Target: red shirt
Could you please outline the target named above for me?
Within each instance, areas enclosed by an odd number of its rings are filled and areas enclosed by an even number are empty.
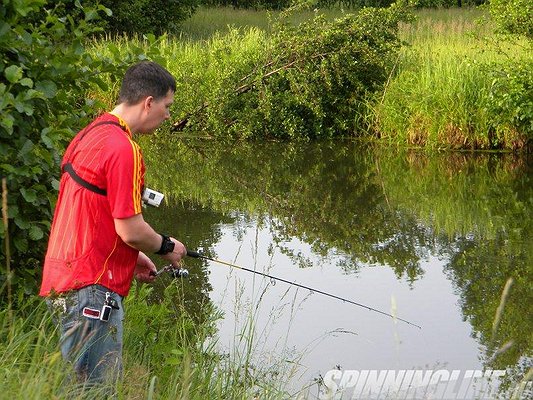
[[[40,296],[46,296],[53,292],[59,293],[93,284],[99,284],[123,296],[128,295],[139,251],[122,242],[115,230],[114,219],[131,217],[141,212],[141,196],[144,183],[145,166],[139,146],[132,139],[131,132],[125,123],[114,115],[107,113],[98,118],[74,138],[68,147],[62,162],[62,167],[69,161],[72,165],[75,172],[86,181],[107,191],[106,195],[98,194],[76,183],[68,173],[62,173],[59,195],[52,224],[48,247],[45,258]],[[120,122],[120,126],[108,124],[91,127],[102,121]]]

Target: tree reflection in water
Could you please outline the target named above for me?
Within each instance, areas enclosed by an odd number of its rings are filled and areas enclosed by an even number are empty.
[[[167,194],[167,206],[162,210],[150,211],[147,216],[161,230],[186,239],[187,246],[211,250],[220,238],[221,224],[245,227],[253,218],[262,221],[271,231],[275,246],[301,268],[312,266],[309,257],[284,245],[290,238],[297,238],[310,245],[315,254],[325,257],[332,252],[343,255],[338,267],[353,273],[371,264],[390,267],[397,277],[413,285],[425,275],[420,263],[431,254],[449,260],[445,272],[459,294],[463,318],[471,324],[474,337],[484,347],[483,362],[486,368],[496,369],[515,368],[516,375],[508,374],[518,380],[532,366],[533,332],[533,311],[531,306],[533,273],[533,194],[531,157],[513,155],[448,153],[429,155],[412,151],[373,147],[356,143],[215,143],[203,141],[173,141],[169,144],[153,138],[142,142],[149,171],[147,185]],[[205,264],[193,284],[190,305],[199,304],[198,295],[207,298],[209,289]],[[503,288],[510,277],[513,281],[498,328],[493,333],[493,324]]]

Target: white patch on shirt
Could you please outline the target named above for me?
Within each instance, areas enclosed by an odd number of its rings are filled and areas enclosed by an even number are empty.
[[[113,276],[111,270],[108,270],[108,276],[109,280],[113,280]]]

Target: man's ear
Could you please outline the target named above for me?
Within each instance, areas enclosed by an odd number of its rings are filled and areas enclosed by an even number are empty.
[[[143,103],[144,107],[145,110],[148,111],[151,109],[154,99],[154,97],[153,96],[150,96],[146,97]]]

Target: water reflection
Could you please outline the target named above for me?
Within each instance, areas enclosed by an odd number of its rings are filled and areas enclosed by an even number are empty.
[[[484,154],[451,154],[430,156],[413,152],[378,149],[347,143],[316,144],[179,142],[163,143],[156,138],[142,143],[148,167],[148,185],[167,194],[167,207],[150,211],[146,217],[160,229],[182,238],[190,248],[201,248],[213,256],[272,269],[273,273],[327,290],[328,279],[332,281],[331,291],[346,297],[381,302],[374,294],[382,284],[383,311],[389,311],[391,298],[406,305],[398,315],[424,325],[422,334],[407,331],[401,340],[412,354],[420,341],[425,342],[424,357],[403,359],[409,369],[435,352],[433,362],[457,362],[460,368],[475,368],[472,359],[478,357],[484,367],[496,369],[516,366],[519,377],[531,366],[533,321],[532,314],[533,241],[532,226],[533,195],[531,161],[524,156]],[[199,299],[216,298],[229,313],[230,308],[216,293],[220,287],[228,287],[228,273],[205,263],[195,265],[198,272],[191,282],[190,307],[198,307]],[[402,357],[395,357],[393,366],[385,355],[361,352],[346,361],[351,368],[371,368],[370,363],[386,369],[396,368]],[[493,326],[503,289],[509,277],[514,279],[498,327]],[[389,322],[379,321],[373,316],[367,322],[374,328],[367,332],[357,324],[352,326],[369,339],[378,328],[390,332]],[[394,353],[398,338],[380,337],[375,352]],[[302,326],[312,325],[313,313],[303,321],[307,308],[295,317]],[[313,309],[329,303],[312,296]],[[353,337],[349,343],[335,343],[336,347],[354,347]],[[222,327],[220,332],[230,337],[236,332]],[[287,288],[277,288],[277,298],[283,297]],[[277,334],[289,338],[284,325]],[[317,356],[311,363],[324,361],[324,354]],[[209,293],[216,282],[227,282]],[[449,336],[457,335],[452,343],[444,343]],[[310,367],[315,374],[326,367]],[[249,276],[243,285],[254,286]],[[461,362],[461,353],[472,354]],[[364,347],[366,343],[356,341],[354,346]],[[436,350],[439,346],[447,350],[443,354]],[[330,368],[338,361],[332,358]]]

